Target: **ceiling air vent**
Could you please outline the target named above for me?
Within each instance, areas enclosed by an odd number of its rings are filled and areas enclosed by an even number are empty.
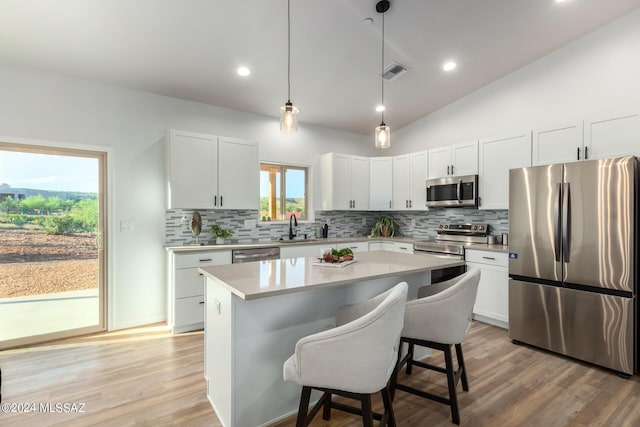
[[[382,77],[387,80],[391,81],[395,80],[406,73],[408,70],[408,68],[400,64],[394,62],[390,62],[384,69],[382,73]],[[380,75],[380,73],[377,74]]]

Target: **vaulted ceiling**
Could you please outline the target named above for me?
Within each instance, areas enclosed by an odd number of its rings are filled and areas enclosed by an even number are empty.
[[[96,80],[145,91],[276,117],[287,98],[287,0],[3,0],[0,4],[0,61],[22,64],[80,78]],[[640,0],[434,0],[391,0],[391,7],[385,16],[385,63],[396,61],[410,70],[397,80],[385,82],[385,121],[395,130],[640,7]],[[375,10],[376,0],[291,0],[291,100],[300,110],[300,122],[371,135],[381,117],[374,110],[381,96],[381,16]],[[457,62],[457,69],[447,73],[441,67],[448,59]],[[252,71],[248,77],[240,77],[235,70],[244,65]]]

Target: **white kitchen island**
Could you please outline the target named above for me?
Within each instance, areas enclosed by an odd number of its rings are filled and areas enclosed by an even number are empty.
[[[207,395],[222,424],[227,427],[251,427],[267,425],[297,412],[300,393],[299,385],[284,382],[282,378],[282,364],[294,351],[297,339],[333,327],[335,311],[339,306],[364,300],[380,293],[403,281],[409,283],[409,299],[415,298],[419,286],[430,283],[431,271],[463,265],[465,262],[426,255],[415,255],[380,251],[357,253],[357,262],[342,268],[312,265],[317,258],[294,258],[238,264],[204,267],[198,270],[206,276],[205,300],[205,375],[207,382]]]

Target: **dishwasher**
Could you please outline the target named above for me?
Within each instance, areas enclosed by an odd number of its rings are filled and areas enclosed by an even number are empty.
[[[267,248],[263,248],[241,249],[232,250],[232,263],[240,263],[258,261],[278,259],[280,258],[280,247],[269,247]]]

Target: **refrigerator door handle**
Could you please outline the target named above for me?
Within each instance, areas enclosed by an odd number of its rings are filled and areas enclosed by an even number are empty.
[[[554,197],[554,220],[553,224],[554,242],[554,247],[555,261],[560,263],[561,259],[561,219],[560,212],[562,192],[561,189],[562,184],[558,183],[556,185]]]
[[[562,207],[563,205],[562,222],[562,246],[564,262],[569,264],[570,260],[570,243],[571,237],[570,233],[571,223],[570,184],[565,182],[563,192],[563,200]]]
[[[462,199],[461,201],[462,194],[461,196],[461,190],[462,180],[460,179],[457,184],[457,198],[459,203],[461,203]]]

